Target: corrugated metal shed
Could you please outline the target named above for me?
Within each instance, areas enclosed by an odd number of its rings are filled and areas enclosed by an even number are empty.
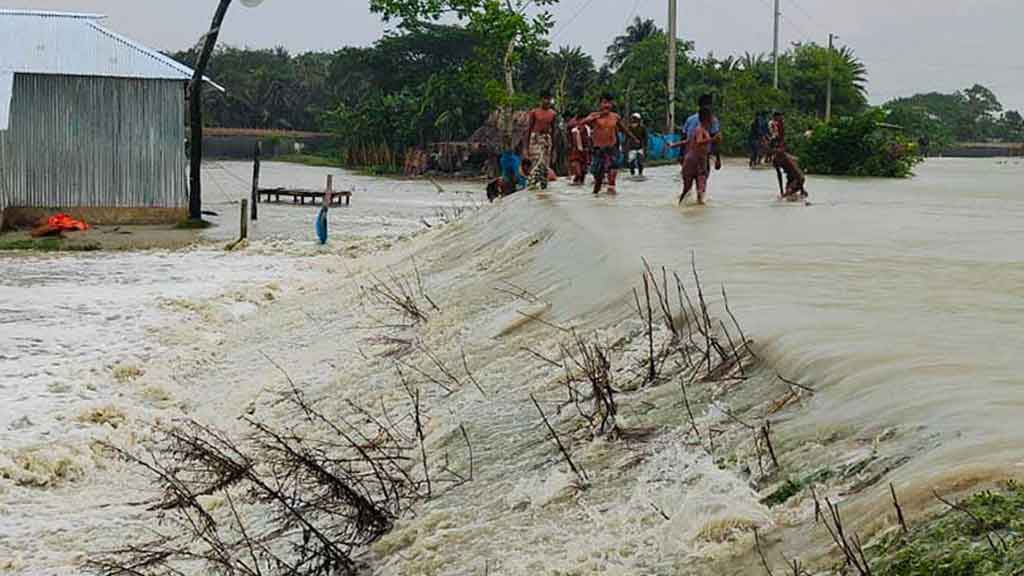
[[[187,205],[183,83],[173,80],[137,79],[18,73],[15,77],[9,130],[0,132],[0,189],[5,197],[0,203],[17,207],[177,208]]]
[[[163,55],[102,27],[99,15],[0,9],[0,210],[89,208],[106,218],[135,217],[140,209],[157,209],[172,215],[187,205],[184,102],[186,82],[192,79],[193,70]]]
[[[21,73],[112,77],[128,78],[190,80],[194,72],[190,68],[154,50],[150,49],[105,28],[99,23],[103,15],[0,9],[0,70]]]

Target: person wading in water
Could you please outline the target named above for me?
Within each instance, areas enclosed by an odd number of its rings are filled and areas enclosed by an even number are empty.
[[[601,97],[599,111],[592,113],[582,120],[581,124],[591,126],[593,131],[592,138],[593,146],[591,170],[595,178],[593,193],[599,195],[607,175],[609,193],[616,193],[615,186],[618,167],[618,158],[620,154],[618,143],[619,132],[625,135],[633,142],[640,142],[623,122],[620,116],[613,111],[614,105],[614,97],[608,93]]]
[[[585,178],[590,164],[591,134],[591,128],[581,123],[586,116],[578,111],[568,124],[568,139],[571,149],[569,157],[572,177],[572,184],[582,186],[585,182]]]
[[[780,192],[784,190],[783,183],[783,179],[784,167],[779,163],[786,155],[785,127],[784,114],[780,110],[773,113],[773,119],[769,125],[770,148],[772,151],[773,161],[773,165],[776,171]]]
[[[556,118],[556,113],[552,106],[552,98],[549,92],[542,93],[540,106],[530,111],[528,119],[529,123],[527,131],[526,140],[528,147],[528,156],[532,165],[529,180],[530,189],[546,189],[548,184],[548,168],[553,146],[553,130]]]
[[[699,124],[685,141],[669,144],[671,148],[685,147],[682,164],[683,184],[683,190],[679,198],[679,205],[683,202],[696,183],[697,190],[697,203],[701,205],[705,204],[707,180],[710,166],[709,161],[710,145],[712,141],[710,130],[712,116],[710,108],[702,108],[698,114]]]
[[[631,132],[638,140],[627,144],[628,154],[628,162],[631,175],[636,175],[643,176],[645,166],[646,150],[648,138],[648,132],[642,121],[642,117],[639,113],[634,113],[631,118],[629,127]]]
[[[699,97],[698,102],[698,110],[708,109],[712,114],[709,126],[707,129],[712,139],[710,154],[708,157],[708,168],[707,173],[709,178],[711,173],[710,166],[710,157],[715,156],[715,170],[720,170],[722,166],[721,157],[719,151],[719,147],[722,142],[721,125],[719,119],[713,112],[713,97],[709,94],[704,94]],[[683,136],[684,140],[690,139],[693,134],[701,125],[699,112],[688,117],[683,127]]]

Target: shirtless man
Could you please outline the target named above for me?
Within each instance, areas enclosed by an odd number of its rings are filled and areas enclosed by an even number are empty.
[[[786,155],[785,128],[784,115],[780,110],[773,113],[773,118],[769,125],[769,147],[772,152],[773,167],[775,168],[780,189],[780,193],[783,189],[783,168],[778,160]],[[782,156],[778,156],[781,151]]]
[[[697,188],[697,203],[703,205],[705,202],[709,165],[710,146],[713,140],[710,131],[712,116],[710,108],[704,107],[698,113],[699,125],[691,131],[687,141],[669,144],[673,148],[686,146],[682,164],[683,180],[683,190],[679,198],[679,202],[681,205],[695,184]]]
[[[548,182],[548,167],[553,146],[553,133],[556,117],[556,113],[552,106],[552,98],[550,92],[544,92],[541,96],[540,106],[530,111],[528,118],[529,122],[526,137],[532,168],[529,179],[529,184],[531,189],[541,188],[546,190]]]
[[[722,166],[721,158],[718,148],[722,142],[721,124],[718,118],[713,112],[713,98],[711,94],[702,94],[698,100],[698,110],[708,109],[712,111],[712,115],[710,123],[707,129],[712,138],[711,145],[711,153],[708,157],[708,176],[710,176],[710,155],[715,156],[715,170],[720,170]],[[683,127],[683,139],[688,140],[701,124],[699,112],[688,117]]]
[[[614,105],[614,97],[609,94],[601,96],[599,111],[591,114],[582,120],[581,124],[590,126],[593,130],[592,137],[593,150],[591,170],[595,178],[593,193],[599,194],[607,176],[609,193],[614,194],[620,153],[618,139],[619,132],[625,135],[633,142],[640,142],[625,124],[620,116],[613,111]]]

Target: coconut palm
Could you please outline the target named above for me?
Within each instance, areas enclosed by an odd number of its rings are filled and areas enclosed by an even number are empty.
[[[848,46],[843,46],[835,52],[839,68],[846,71],[847,76],[851,81],[854,88],[860,95],[865,96],[867,92],[866,87],[868,75],[866,66],[855,54],[853,50]]]
[[[626,28],[625,34],[616,37],[611,45],[607,48],[606,55],[610,68],[616,69],[625,62],[636,45],[649,38],[663,33],[653,19],[643,19],[636,17],[633,23]]]

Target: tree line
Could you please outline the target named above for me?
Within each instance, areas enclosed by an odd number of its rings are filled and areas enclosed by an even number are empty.
[[[440,24],[425,18],[409,21],[368,47],[345,47],[333,52],[312,52],[294,55],[281,48],[256,50],[224,47],[215,52],[207,74],[228,88],[226,94],[206,91],[204,104],[207,123],[214,126],[332,132],[340,149],[383,149],[396,159],[409,147],[468,138],[499,105],[526,109],[543,90],[555,93],[557,106],[562,112],[590,111],[603,91],[615,94],[623,111],[640,112],[654,130],[665,130],[668,95],[666,84],[668,37],[652,20],[635,19],[607,48],[605,62],[599,64],[578,46],[553,47],[547,39],[551,19],[481,12],[459,25]],[[830,67],[833,79],[833,114],[840,117],[860,115],[869,109],[866,95],[867,69],[849,46],[830,50],[813,43],[794,44],[779,56],[780,86],[773,89],[774,66],[768,55],[747,53],[740,56],[697,55],[692,42],[678,42],[677,107],[680,117],[695,110],[699,94],[713,93],[726,137],[725,153],[743,153],[751,121],[758,111],[785,111],[790,129],[799,132],[816,127],[824,113]],[[949,95],[925,94],[892,101],[882,107],[890,123],[902,126],[907,137],[927,136],[936,149],[957,141],[994,139],[1024,141],[1024,122],[1017,111],[1004,112],[991,90],[978,86]],[[170,55],[186,64],[195,61],[195,50]],[[511,35],[514,51],[504,48],[504,39]],[[402,17],[401,12],[385,12],[385,17]],[[521,29],[494,34],[503,27]]]

